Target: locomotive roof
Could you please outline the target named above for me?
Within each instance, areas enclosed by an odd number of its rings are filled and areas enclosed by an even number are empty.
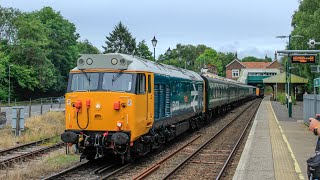
[[[167,76],[187,79],[201,81],[203,80],[200,75],[192,71],[175,67],[173,66],[156,62],[147,60],[136,56],[118,53],[111,53],[107,54],[83,54],[77,61],[77,67],[72,70],[100,69],[115,69],[122,70],[143,71],[152,72],[156,74],[169,75]],[[88,62],[89,59],[89,64]]]

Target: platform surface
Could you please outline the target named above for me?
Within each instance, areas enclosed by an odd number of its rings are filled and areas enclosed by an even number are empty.
[[[306,164],[307,159],[314,154],[314,151],[317,137],[312,134],[302,120],[302,108],[300,103],[297,105],[293,106],[293,117],[289,119],[287,108],[277,102],[269,101],[270,97],[265,97],[260,105],[251,129],[237,169],[233,178],[234,180],[265,179],[307,179]]]

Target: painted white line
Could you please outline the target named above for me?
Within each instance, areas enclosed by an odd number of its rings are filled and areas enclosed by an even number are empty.
[[[294,165],[296,173],[299,175],[299,179],[302,180],[304,180],[305,179],[303,175],[300,167],[297,161],[290,145],[284,133],[276,116],[274,111],[270,100],[269,101],[271,108],[273,114],[280,130],[283,139],[286,144],[292,158],[294,162]]]

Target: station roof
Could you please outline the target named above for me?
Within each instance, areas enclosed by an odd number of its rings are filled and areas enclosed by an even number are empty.
[[[284,71],[283,73],[263,79],[263,83],[266,84],[282,83],[286,83],[286,74]],[[292,74],[291,75],[291,83],[298,84],[304,84],[308,83],[308,79]]]

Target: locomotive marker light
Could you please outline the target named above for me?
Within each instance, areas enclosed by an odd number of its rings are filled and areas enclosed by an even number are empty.
[[[93,61],[91,58],[88,58],[86,61],[87,64],[90,65],[94,62]]]
[[[115,65],[119,62],[118,61],[116,58],[113,58],[111,61],[112,64]]]

